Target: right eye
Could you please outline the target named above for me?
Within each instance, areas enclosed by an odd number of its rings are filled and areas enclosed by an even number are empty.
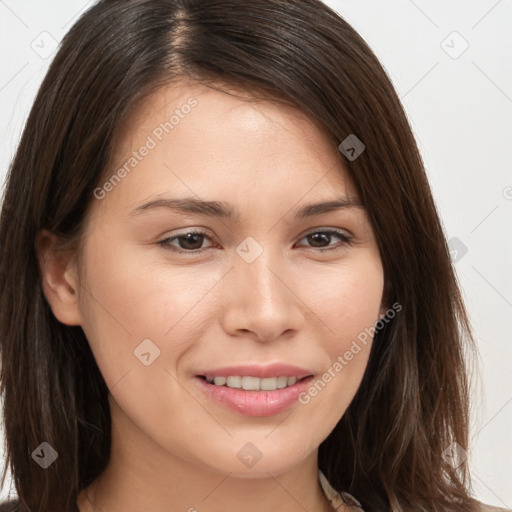
[[[195,254],[199,252],[203,252],[202,246],[202,242],[205,238],[210,239],[210,238],[205,231],[193,229],[195,230],[186,231],[180,234],[171,237],[167,237],[157,242],[157,244],[165,249],[171,250],[180,253],[180,254],[187,253]],[[172,242],[177,241],[180,246],[176,247]],[[198,245],[200,247],[193,247]]]

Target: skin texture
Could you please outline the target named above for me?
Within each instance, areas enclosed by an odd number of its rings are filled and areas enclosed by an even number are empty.
[[[197,384],[195,376],[202,370],[237,364],[284,362],[308,369],[318,378],[346,351],[361,332],[374,325],[385,310],[382,300],[384,277],[378,247],[365,210],[360,207],[346,208],[299,220],[294,211],[303,205],[343,197],[357,200],[356,190],[339,163],[337,151],[318,126],[298,110],[273,102],[249,102],[201,85],[183,81],[158,91],[144,101],[125,126],[109,178],[151,136],[158,144],[101,199],[93,199],[87,219],[79,266],[73,254],[53,253],[54,236],[44,231],[38,241],[45,293],[57,318],[65,324],[82,326],[110,392],[113,440],[110,462],[103,474],[79,495],[80,511],[202,511],[330,510],[318,482],[318,448],[345,412],[359,387],[368,359],[372,340],[307,404],[295,403],[284,412],[268,417],[250,417],[226,409],[209,399]],[[237,220],[222,219],[195,213],[178,213],[161,206],[133,214],[134,209],[153,199],[190,197],[229,202],[239,213]],[[193,96],[198,104],[160,141],[151,133]],[[150,339],[161,352],[147,367],[133,353],[144,339]],[[262,458],[250,468],[244,465],[236,455],[248,441],[257,447]],[[251,236],[263,252],[250,264],[235,249]],[[176,238],[164,245],[157,242],[197,229],[205,229],[207,236],[188,241]],[[323,233],[327,229],[338,229],[352,237],[348,244],[334,234],[310,239],[309,233]]]

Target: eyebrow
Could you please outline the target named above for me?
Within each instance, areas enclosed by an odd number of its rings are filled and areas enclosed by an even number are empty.
[[[190,197],[179,199],[166,199],[162,198],[153,200],[143,204],[132,211],[130,215],[137,215],[156,208],[166,208],[170,210],[182,213],[193,213],[232,220],[236,220],[240,217],[238,213],[229,203],[218,201],[207,201]],[[323,202],[304,205],[296,211],[296,218],[302,218],[311,217],[337,210],[343,209],[360,208],[364,209],[364,205],[360,202],[347,199],[348,198],[340,198]]]

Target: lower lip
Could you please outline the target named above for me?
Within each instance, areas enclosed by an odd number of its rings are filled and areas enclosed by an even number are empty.
[[[271,391],[249,391],[241,389],[235,389],[224,386],[218,386],[208,383],[204,378],[195,377],[199,384],[208,396],[219,404],[233,411],[249,416],[271,416],[284,411],[294,404],[298,402],[298,397],[300,393],[306,390],[313,376],[309,376],[291,386]]]

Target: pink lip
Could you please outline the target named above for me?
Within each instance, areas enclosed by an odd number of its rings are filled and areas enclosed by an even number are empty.
[[[310,370],[282,363],[274,363],[265,366],[259,365],[242,365],[219,368],[218,369],[206,370],[198,374],[199,376],[203,376],[211,378],[218,376],[222,376],[226,377],[231,376],[251,376],[261,378],[266,378],[284,376],[290,377],[295,376],[298,380],[313,374],[314,372]]]
[[[208,397],[212,399],[220,405],[236,412],[249,416],[269,416],[277,414],[285,410],[298,401],[299,394],[307,389],[313,377],[312,372],[298,367],[281,364],[274,364],[266,366],[259,366],[249,365],[228,367],[204,372],[195,379],[200,387],[204,390]],[[208,383],[204,377],[212,378],[216,376],[250,376],[262,378],[284,376],[294,376],[301,380],[292,386],[271,391],[249,391],[241,389],[235,389]]]

